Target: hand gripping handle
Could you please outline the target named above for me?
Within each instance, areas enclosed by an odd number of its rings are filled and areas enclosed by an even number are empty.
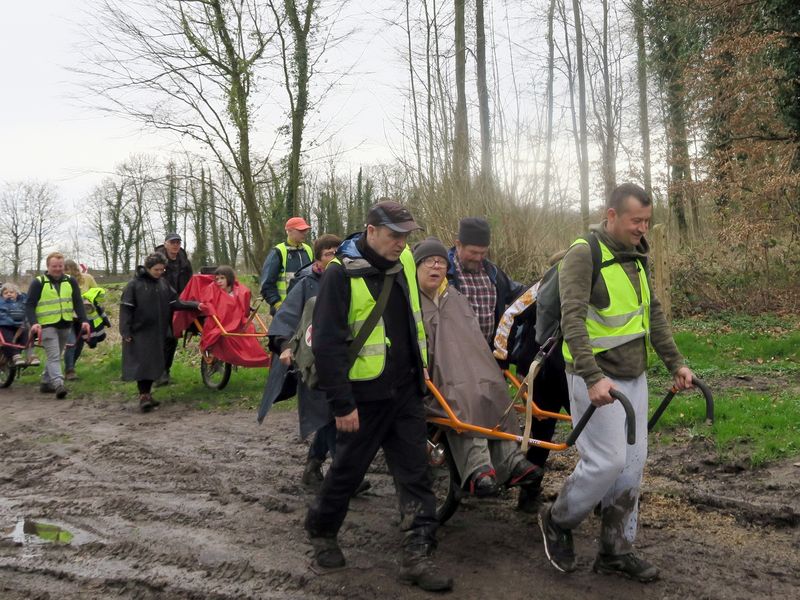
[[[704,397],[706,405],[706,423],[714,423],[714,405],[713,396],[709,388],[706,383],[697,377],[693,377],[692,384],[700,390]],[[652,430],[670,403],[679,390],[673,386],[668,392],[648,422],[648,431]]]
[[[616,390],[611,389],[610,395],[622,404],[626,417],[627,443],[634,446],[636,438],[636,424],[634,411],[630,402],[624,394]],[[589,408],[583,415],[568,437],[566,441],[567,446],[572,446],[575,442],[594,413],[597,408],[594,404],[590,404]]]

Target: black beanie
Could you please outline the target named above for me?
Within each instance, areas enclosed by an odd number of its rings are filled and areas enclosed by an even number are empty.
[[[438,238],[434,237],[429,237],[417,243],[413,249],[413,256],[414,260],[417,265],[423,260],[432,256],[438,256],[443,257],[447,262],[448,258],[448,253],[446,248]]]
[[[460,220],[458,238],[462,245],[471,245],[485,247],[490,246],[490,227],[486,220],[479,217],[467,217]]]

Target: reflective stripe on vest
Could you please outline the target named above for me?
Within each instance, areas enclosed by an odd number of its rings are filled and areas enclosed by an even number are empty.
[[[608,307],[601,309],[589,304],[586,317],[586,327],[593,355],[612,349],[639,338],[649,337],[650,327],[650,291],[645,268],[640,264],[638,270],[639,282],[642,299],[640,300],[628,274],[618,261],[601,268],[600,274],[606,285],[610,299]],[[613,260],[614,256],[606,245],[600,242],[602,263]],[[564,359],[568,362],[574,362],[565,340],[562,345]],[[572,245],[589,243],[583,239],[578,239]]]
[[[275,246],[281,257],[281,268],[276,285],[281,303],[286,297],[289,283],[294,276],[294,272],[287,273],[286,269],[288,253],[288,245],[283,242]],[[309,245],[302,243],[301,247],[307,254],[309,258],[309,262],[313,262],[313,250]]]
[[[42,325],[49,325],[58,323],[63,320],[71,323],[73,319],[72,286],[68,279],[61,280],[58,293],[48,277],[43,276],[36,277],[42,284],[42,289],[40,298],[36,306],[35,312],[38,323]]]
[[[381,317],[365,342],[348,374],[349,381],[364,381],[376,379],[381,375],[385,367],[386,347],[392,343],[385,335],[384,319]],[[404,276],[407,284],[410,304],[414,320],[418,346],[423,365],[427,368],[427,348],[416,276],[416,268],[411,251],[406,247],[400,257]],[[375,305],[376,301],[361,276],[350,278],[351,296],[348,318],[352,338],[355,338]],[[334,261],[341,264],[336,257]]]

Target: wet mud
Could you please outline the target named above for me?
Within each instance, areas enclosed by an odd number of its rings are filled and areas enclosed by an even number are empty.
[[[310,496],[299,483],[307,447],[298,437],[296,412],[274,412],[261,427],[255,423],[255,411],[206,412],[169,404],[143,416],[132,403],[90,400],[59,402],[22,386],[0,391],[0,598],[7,599],[302,599],[422,598],[429,595],[396,582],[401,537],[393,484],[381,459],[370,468],[371,490],[354,500],[339,539],[349,564],[343,569],[322,574],[311,567],[310,548],[301,525]],[[515,511],[516,490],[489,500],[466,499],[453,518],[440,531],[438,561],[455,579],[457,598],[706,598],[710,599],[795,598],[800,590],[800,470],[796,459],[754,471],[720,463],[703,443],[689,441],[682,447],[651,447],[640,507],[639,552],[663,569],[661,581],[647,585],[590,572],[600,524],[593,515],[575,531],[578,571],[565,577],[546,564],[534,516]],[[69,543],[28,543],[13,532],[25,521],[55,525],[74,536]],[[571,452],[555,456],[545,481],[545,495],[552,498],[576,459]]]

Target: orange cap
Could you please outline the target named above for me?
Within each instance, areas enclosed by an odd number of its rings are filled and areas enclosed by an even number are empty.
[[[311,229],[311,226],[301,217],[293,217],[288,219],[285,225],[285,230],[294,229],[299,231],[303,231]]]

